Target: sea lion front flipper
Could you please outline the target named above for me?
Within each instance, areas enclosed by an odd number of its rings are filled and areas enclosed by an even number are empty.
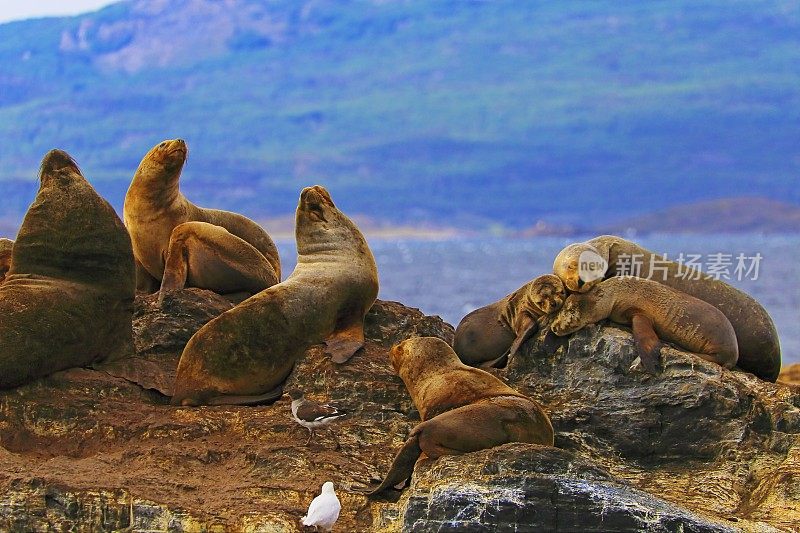
[[[259,395],[225,395],[213,397],[208,400],[208,405],[240,405],[244,406],[253,405],[260,405],[276,401],[282,397],[283,393],[283,385],[281,385],[266,393]]]
[[[661,343],[656,333],[653,328],[653,323],[648,317],[640,313],[634,313],[631,318],[634,341],[643,369],[648,373],[653,375],[657,374],[660,361],[660,355]]]
[[[325,341],[326,346],[325,351],[335,363],[341,364],[347,361],[360,349],[364,346],[364,339],[363,320],[359,317],[358,321],[350,326],[338,329],[331,334]]]
[[[508,354],[509,358],[515,356],[521,345],[529,339],[531,335],[532,335],[538,331],[538,323],[525,313],[525,317],[520,320],[520,326],[519,324],[520,331],[509,349]]]
[[[165,256],[164,271],[158,297],[158,304],[162,305],[166,294],[184,288],[188,277],[188,250],[186,245],[185,238],[181,238],[178,231],[173,230]]]

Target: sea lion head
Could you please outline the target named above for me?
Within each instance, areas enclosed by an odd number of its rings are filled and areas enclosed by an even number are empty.
[[[326,249],[339,251],[352,250],[371,257],[371,253],[362,235],[354,223],[343,213],[336,206],[327,190],[319,185],[303,188],[301,193],[296,213],[296,238],[299,255],[312,254]]]
[[[438,369],[455,364],[462,364],[453,350],[445,341],[436,337],[412,337],[393,346],[390,352],[390,359],[394,370],[398,373],[405,371],[412,375],[419,375],[431,368]]]
[[[562,307],[551,323],[550,328],[557,336],[565,336],[579,330],[589,323],[591,319],[591,309],[593,304],[594,298],[589,298],[580,294],[574,294],[567,297]]]
[[[323,187],[319,185],[304,188],[301,192],[298,208],[298,217],[302,213],[303,217],[310,220],[320,222],[327,222],[328,218],[332,218],[332,214],[338,211],[328,191]]]
[[[544,315],[549,315],[559,310],[562,306],[566,297],[566,291],[563,283],[559,277],[553,274],[547,274],[537,277],[528,287],[527,296],[530,303]]]
[[[608,265],[607,261],[594,246],[586,243],[575,243],[564,248],[557,256],[554,262],[553,269],[554,274],[562,280],[567,290],[571,292],[584,293],[588,291],[604,278]]]
[[[82,178],[81,171],[74,159],[65,151],[58,149],[52,149],[42,159],[39,172],[40,186],[42,188],[57,184],[68,184],[76,177]]]
[[[165,140],[153,147],[145,156],[142,160],[136,172],[136,177],[167,182],[176,181],[184,165],[188,155],[188,148],[186,142],[182,139],[174,139],[170,140]]]

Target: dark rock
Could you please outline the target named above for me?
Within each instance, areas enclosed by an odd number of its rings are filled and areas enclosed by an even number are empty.
[[[417,309],[404,306],[398,302],[377,300],[365,318],[365,337],[388,348],[411,337],[437,337],[452,345],[454,334],[453,326],[445,322],[439,316],[427,316]]]
[[[418,463],[413,487],[406,491],[400,503],[403,513],[404,530],[418,532],[476,531],[522,532],[543,531],[556,532],[595,531],[721,532],[738,530],[725,524],[705,519],[687,510],[634,488],[571,452],[552,448],[523,444],[510,444],[467,455],[441,458],[437,461],[425,460]]]
[[[136,353],[143,354],[173,350],[181,350],[196,331],[206,323],[222,313],[232,308],[233,304],[222,296],[211,291],[194,288],[187,288],[167,294],[162,305],[158,305],[158,293],[144,296],[137,296],[135,304],[133,325]]]
[[[631,333],[624,328],[594,325],[573,334],[553,354],[544,348],[543,335],[528,344],[500,375],[519,390],[548,405],[556,434],[556,446],[593,458],[614,474],[639,488],[706,515],[769,523],[781,528],[800,522],[798,491],[789,487],[800,480],[800,474],[785,475],[790,470],[800,473],[800,394],[795,388],[769,383],[741,370],[731,371],[667,346],[662,352],[662,371],[657,377],[628,369],[636,356]]]

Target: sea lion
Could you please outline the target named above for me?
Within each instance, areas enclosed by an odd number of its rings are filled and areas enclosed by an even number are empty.
[[[666,259],[630,241],[614,236],[605,235],[580,243],[569,245],[560,252],[554,261],[554,273],[562,279],[568,291],[581,293],[588,291],[602,280],[621,275],[634,275],[638,277],[647,278],[709,303],[724,313],[734,328],[738,346],[738,367],[767,381],[775,382],[781,367],[780,343],[774,323],[765,309],[752,297],[724,282],[699,271]],[[605,268],[598,274],[585,267],[594,263],[605,263]],[[631,270],[624,265],[633,258],[640,268]]]
[[[464,365],[450,346],[442,340],[434,337],[408,339],[393,347],[390,353],[391,363],[405,384],[423,422],[414,428],[394,460],[389,472],[382,483],[368,494],[374,496],[406,480],[411,476],[416,461],[422,453],[434,459],[444,455],[461,454],[488,448],[511,442],[521,442],[554,446],[554,435],[552,425],[546,413],[538,403],[504,384],[501,380],[482,370]]]
[[[325,341],[327,351],[337,363],[346,362],[364,343],[363,320],[378,294],[378,279],[375,261],[366,241],[354,223],[335,206],[328,192],[321,185],[302,189],[296,215],[297,267],[286,280],[255,295],[214,319],[198,330],[185,347],[178,366],[172,403],[178,405],[197,405],[211,403],[249,403],[270,400],[280,396],[278,389],[291,371],[296,360],[312,345]]]
[[[2,283],[6,276],[6,274],[10,268],[13,245],[13,241],[6,238],[0,238],[0,283]]]
[[[41,162],[39,190],[23,221],[12,250],[11,267],[0,289],[0,388],[10,388],[63,369],[121,357],[133,353],[132,322],[135,281],[133,253],[128,233],[113,209],[84,178],[74,160],[62,150],[51,150]]]
[[[141,292],[153,292],[160,286],[160,300],[168,292],[188,286],[208,289],[222,294],[242,292],[254,294],[280,281],[280,260],[276,246],[268,234],[255,222],[237,213],[196,207],[179,191],[179,179],[188,154],[187,144],[181,139],[162,141],[150,150],[140,163],[125,197],[123,212],[125,223],[130,233],[137,262],[137,289]]]
[[[713,305],[651,280],[631,277],[613,277],[594,285],[589,292],[571,294],[550,325],[553,332],[560,336],[571,334],[587,325],[609,318],[614,322],[632,326],[635,343],[644,368],[654,374],[658,364],[662,339],[672,343],[708,361],[714,362],[729,369],[736,365],[738,357],[737,341],[734,329],[725,315]]]
[[[552,274],[547,274],[535,278],[500,300],[471,312],[464,317],[456,328],[453,346],[461,361],[469,365],[484,367],[503,366],[509,357],[514,356],[521,345],[542,327],[547,316],[552,314],[560,308],[566,296],[564,285],[558,277]]]

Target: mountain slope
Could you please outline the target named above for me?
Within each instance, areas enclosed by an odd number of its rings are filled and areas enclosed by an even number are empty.
[[[395,222],[419,221],[480,227],[492,220],[520,228],[539,220],[590,227],[687,202],[733,196],[764,196],[800,204],[796,183],[800,162],[800,6],[786,1],[696,2],[685,0],[647,3],[589,2],[372,1],[136,0],[79,17],[25,21],[0,26],[0,178],[6,190],[0,202],[5,218],[20,216],[33,196],[33,177],[41,155],[55,145],[72,151],[96,186],[118,206],[140,157],[162,138],[184,137],[191,148],[183,189],[197,203],[241,210],[258,218],[292,211],[300,187],[313,183],[327,184],[344,209]]]

